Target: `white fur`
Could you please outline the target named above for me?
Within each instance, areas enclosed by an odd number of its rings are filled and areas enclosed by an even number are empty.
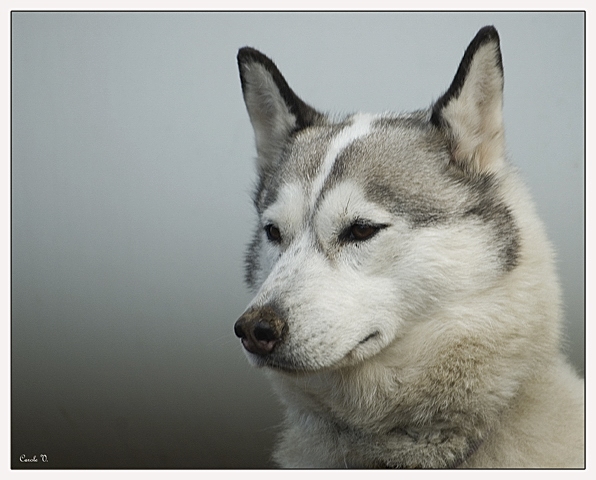
[[[551,249],[524,187],[511,170],[503,183],[503,190],[514,204],[516,219],[525,239],[521,252],[522,264],[505,278],[496,274],[494,258],[486,257],[487,236],[478,225],[412,231],[398,221],[364,248],[345,251],[331,265],[314,252],[309,234],[302,232],[295,244],[282,254],[255,300],[263,303],[274,294],[290,300],[295,318],[289,328],[296,333],[290,350],[312,374],[295,375],[270,371],[271,378],[287,409],[287,424],[275,457],[282,466],[293,468],[341,468],[345,466],[374,466],[379,457],[390,465],[430,465],[440,454],[432,439],[448,435],[432,420],[443,407],[452,410],[452,419],[480,414],[481,443],[477,450],[459,466],[475,468],[574,468],[583,467],[583,384],[558,353],[560,308],[560,294],[553,267]],[[327,196],[313,225],[323,244],[331,238],[342,218],[360,214],[384,222],[388,213],[365,200],[356,183],[340,183]],[[411,424],[405,434],[392,436],[382,433],[395,424]],[[338,429],[337,422],[359,427],[358,436]],[[382,333],[373,341],[358,345],[373,329]],[[423,445],[413,449],[413,438]]]
[[[278,200],[263,215],[267,222],[275,223],[286,238],[284,246],[268,246],[267,250],[275,259],[271,271],[248,308],[264,305],[276,297],[283,296],[285,306],[294,313],[288,323],[293,335],[287,349],[294,351],[295,359],[304,368],[310,369],[349,364],[378,352],[394,338],[399,326],[396,316],[396,299],[387,293],[396,289],[391,275],[379,276],[375,274],[383,268],[384,259],[365,254],[378,243],[373,239],[366,249],[354,246],[341,252],[332,265],[322,253],[313,248],[314,240],[326,245],[332,243],[347,219],[365,217],[382,223],[391,217],[377,206],[367,201],[357,185],[351,183],[340,185],[327,194],[313,221],[316,227],[314,231],[305,230],[306,219],[304,212],[309,211],[299,206],[307,199],[296,184],[284,185]],[[378,338],[361,345],[361,340],[378,331]],[[382,253],[382,244],[391,241],[391,235],[378,238],[381,247],[378,251]],[[338,318],[351,318],[346,322],[338,322]],[[292,194],[292,201],[287,201]]]
[[[502,76],[493,69],[499,49],[494,44],[490,43],[481,47],[474,57],[469,74],[458,98],[451,101],[444,109],[443,116],[450,125],[454,141],[457,147],[453,153],[456,158],[463,162],[469,161],[470,168],[475,171],[489,171],[496,172],[503,167],[504,151],[502,120],[502,97],[503,81]]]
[[[345,127],[334,137],[322,162],[319,173],[312,183],[310,202],[312,208],[319,197],[319,196],[327,178],[331,171],[339,154],[348,146],[356,140],[370,133],[371,127],[371,122],[374,120],[375,116],[368,114],[360,113],[355,115],[350,126]]]
[[[247,356],[254,365],[265,366],[286,409],[286,422],[274,456],[280,466],[295,468],[391,467],[408,468],[532,468],[537,467],[582,468],[584,464],[584,413],[583,384],[560,352],[561,324],[560,289],[555,270],[552,250],[525,187],[506,160],[502,119],[502,79],[496,30],[484,29],[480,34],[463,87],[441,104],[433,128],[417,129],[415,124],[422,116],[373,128],[375,116],[359,114],[333,138],[313,134],[293,137],[288,158],[307,170],[320,161],[315,179],[293,172],[260,217],[259,288],[243,319],[245,329],[250,320],[274,316],[275,326],[284,325],[273,349],[255,348]],[[255,131],[279,152],[292,119],[272,81],[246,86],[245,96]],[[344,177],[325,187],[339,154],[358,138],[364,146],[352,161],[401,184],[405,197],[393,208],[372,201],[363,178]],[[360,221],[384,227],[366,241],[346,241],[341,233]],[[429,205],[437,209],[437,221],[411,220]],[[271,223],[281,231],[281,240],[268,242],[263,228]],[[281,115],[281,126],[268,129],[266,111]],[[407,145],[412,156],[405,159],[399,145]],[[434,206],[438,197],[449,209]],[[279,175],[270,162],[268,175]]]

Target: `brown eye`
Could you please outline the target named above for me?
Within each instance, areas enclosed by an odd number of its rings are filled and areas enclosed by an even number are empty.
[[[348,227],[340,234],[339,239],[345,242],[363,242],[373,237],[382,229],[387,227],[389,225],[380,225],[368,223],[360,221],[354,223]]]
[[[272,224],[269,224],[265,226],[265,230],[268,240],[272,242],[279,243],[281,242],[281,233],[279,229],[279,228]]]
[[[367,240],[373,236],[379,231],[379,227],[371,225],[355,224],[350,227],[350,240],[360,241]]]

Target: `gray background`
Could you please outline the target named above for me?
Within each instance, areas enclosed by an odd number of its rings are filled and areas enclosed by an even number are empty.
[[[501,35],[505,72],[505,119],[509,152],[529,185],[556,249],[564,292],[569,355],[581,373],[584,367],[584,19],[583,13],[318,13],[13,13],[12,22],[12,461],[19,468],[18,455],[48,454],[50,467],[266,467],[281,414],[262,373],[249,367],[231,327],[251,297],[243,282],[243,251],[251,236],[253,216],[250,195],[254,181],[252,132],[242,99],[235,58],[238,47],[249,44],[271,55],[299,96],[325,112],[408,110],[428,105],[448,87],[466,46],[481,26],[494,23]]]

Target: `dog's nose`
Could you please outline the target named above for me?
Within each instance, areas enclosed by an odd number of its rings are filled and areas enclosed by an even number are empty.
[[[271,306],[267,305],[262,307],[250,309],[241,316],[236,322],[234,326],[235,335],[240,338],[245,349],[253,354],[264,355],[271,353],[277,344],[281,341],[285,328],[285,322],[278,313],[277,309]]]

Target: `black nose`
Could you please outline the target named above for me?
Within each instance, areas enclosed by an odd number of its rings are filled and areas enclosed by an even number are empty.
[[[236,322],[234,326],[235,335],[240,338],[245,349],[253,354],[264,355],[271,353],[277,344],[281,341],[286,325],[276,309],[269,305],[257,308],[251,308],[240,317]]]

